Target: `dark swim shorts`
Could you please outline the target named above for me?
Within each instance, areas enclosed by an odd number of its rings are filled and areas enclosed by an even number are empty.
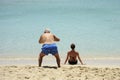
[[[42,53],[44,53],[46,55],[50,54],[55,55],[57,52],[58,54],[57,46],[54,42],[53,44],[44,44],[42,47]]]
[[[74,61],[68,61],[69,64],[73,65],[77,64],[77,59],[76,61],[72,62]]]

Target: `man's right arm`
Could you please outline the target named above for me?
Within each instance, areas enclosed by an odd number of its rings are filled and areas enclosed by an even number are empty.
[[[60,39],[54,35],[53,34],[54,38],[54,41],[60,41]]]

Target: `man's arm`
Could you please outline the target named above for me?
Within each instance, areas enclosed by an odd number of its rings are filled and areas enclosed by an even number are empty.
[[[42,36],[40,36],[39,42],[40,44],[43,43]]]
[[[54,35],[53,34],[54,38],[54,41],[60,41],[60,39]]]

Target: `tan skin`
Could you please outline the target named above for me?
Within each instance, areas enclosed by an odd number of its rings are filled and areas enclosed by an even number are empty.
[[[54,43],[58,41],[59,41],[61,40],[54,35],[48,31],[46,32],[45,32],[40,36],[39,43],[42,44],[50,44]],[[44,53],[40,53],[38,61],[39,63],[39,68],[41,66],[42,60],[45,55]],[[56,60],[58,67],[60,67],[60,58],[58,53],[57,53],[53,56],[57,59]]]
[[[56,37],[56,36],[51,33],[47,32],[48,33],[45,33],[40,36],[39,43],[42,44],[51,44],[57,41],[60,41],[60,39]]]
[[[83,66],[83,63],[80,57],[78,52],[77,52],[73,49],[67,53],[67,56],[65,62],[64,63],[65,65],[68,60],[75,62],[77,59],[78,57],[78,59]]]

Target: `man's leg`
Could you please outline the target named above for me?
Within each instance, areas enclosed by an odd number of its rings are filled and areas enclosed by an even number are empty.
[[[58,67],[60,67],[60,58],[58,53],[53,56],[55,56]]]
[[[45,55],[44,53],[40,53],[38,61],[39,63],[39,67],[41,67],[42,60]]]

